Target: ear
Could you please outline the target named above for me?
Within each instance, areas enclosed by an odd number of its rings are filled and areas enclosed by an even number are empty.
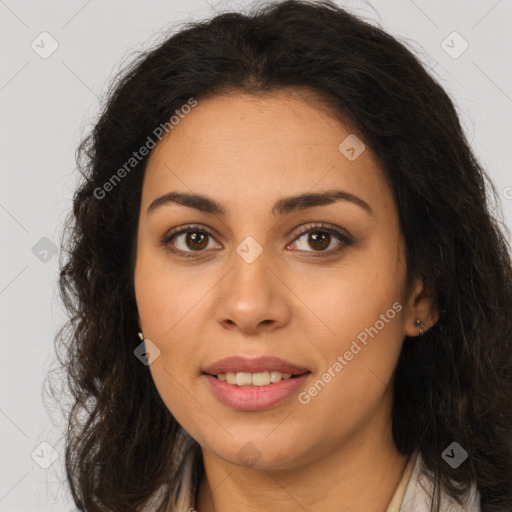
[[[415,323],[416,319],[423,322],[423,332],[425,332],[433,326],[438,321],[439,317],[438,309],[434,298],[426,290],[422,280],[417,278],[414,283],[413,288],[406,302],[404,318],[405,324],[405,332],[406,336],[413,337],[417,336],[421,333]]]

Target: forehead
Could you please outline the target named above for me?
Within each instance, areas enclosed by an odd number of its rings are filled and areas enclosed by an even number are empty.
[[[338,116],[334,115],[309,91],[288,89],[268,94],[252,95],[236,92],[200,100],[188,114],[182,114],[179,121],[151,153],[146,170],[142,202],[146,204],[157,196],[173,190],[206,194],[227,205],[226,209],[269,204],[283,196],[339,188],[360,196],[380,209],[389,209],[393,204],[392,194],[374,155]]]

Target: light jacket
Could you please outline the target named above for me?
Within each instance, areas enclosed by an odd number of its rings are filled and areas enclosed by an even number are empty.
[[[420,452],[415,452],[410,458],[386,512],[430,512],[430,503],[433,492],[433,482],[431,478],[421,470],[422,459]],[[441,499],[440,512],[481,512],[480,503],[480,495],[474,483],[465,504],[459,505],[449,496],[441,490]]]

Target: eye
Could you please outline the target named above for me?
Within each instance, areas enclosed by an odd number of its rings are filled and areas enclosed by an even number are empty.
[[[167,249],[173,253],[182,255],[188,257],[193,257],[195,253],[203,252],[208,249],[220,248],[221,246],[212,242],[216,239],[205,228],[201,227],[188,225],[177,229],[169,233],[162,239],[162,243]]]
[[[314,256],[328,256],[339,252],[353,243],[352,239],[338,228],[323,223],[315,226],[306,226],[300,230],[299,234],[292,243],[288,245],[288,248],[297,249],[300,251],[319,253]]]
[[[308,225],[301,228],[297,237],[286,247],[304,252],[308,252],[315,256],[329,256],[337,253],[353,243],[352,238],[338,227],[322,223],[318,225]],[[186,257],[197,257],[209,250],[222,248],[221,244],[215,243],[215,237],[204,226],[188,225],[172,230],[160,241],[165,249],[176,255]]]

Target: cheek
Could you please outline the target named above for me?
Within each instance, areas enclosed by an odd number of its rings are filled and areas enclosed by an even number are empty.
[[[197,371],[191,364],[199,348],[200,333],[204,328],[204,321],[199,318],[202,303],[201,298],[205,296],[207,284],[201,284],[201,280],[189,280],[180,272],[172,271],[159,263],[156,258],[146,260],[142,257],[140,261],[140,268],[136,274],[136,289],[137,305],[144,336],[157,345],[160,351],[159,357],[155,359],[149,367],[152,379],[161,397],[167,408],[180,424],[189,424],[202,413],[199,407],[196,411],[194,396],[194,390],[191,386]]]
[[[311,402],[316,401],[315,414],[326,410],[329,403],[337,404],[339,411],[350,411],[355,414],[373,409],[390,381],[400,353],[404,337],[403,318],[403,299],[402,292],[405,270],[397,263],[396,254],[376,244],[373,250],[366,251],[357,258],[345,260],[332,274],[316,281],[315,286],[311,286],[311,279],[306,278],[294,288],[297,295],[305,297],[309,311],[304,317],[307,321],[306,331],[315,351],[321,355],[322,363],[319,372],[321,381],[313,392],[322,398],[311,398]]]
[[[366,328],[372,327],[396,302],[403,307],[403,283],[405,279],[405,270],[393,252],[382,243],[375,243],[373,247],[352,253],[338,265],[322,271],[312,270],[308,273],[303,272],[293,285],[294,291],[298,297],[302,297],[309,311],[305,310],[304,319],[308,322],[310,331],[315,334],[312,340],[323,340],[326,348],[331,347],[337,350],[342,348]],[[390,311],[393,322],[386,323],[386,335],[393,339],[402,332],[396,308]]]
[[[397,302],[391,302],[388,294],[384,293],[380,296],[374,295],[354,313],[348,313],[341,308],[335,308],[330,319],[334,327],[334,332],[310,337],[314,342],[314,350],[321,355],[323,363],[311,383],[298,398],[306,415],[315,418],[315,425],[334,443],[339,436],[344,437],[351,436],[370,420],[371,416],[383,402],[385,397],[389,398],[389,386],[401,351],[403,336],[401,305]],[[350,305],[349,298],[350,294],[347,290],[348,296],[340,297],[340,303]],[[336,430],[331,425],[340,425]]]
[[[149,367],[152,377],[161,396],[169,409],[173,412],[182,402],[192,375],[190,362],[197,352],[203,323],[199,317],[203,297],[211,284],[200,279],[191,280],[187,278],[186,272],[180,272],[170,268],[169,263],[159,255],[142,250],[139,254],[135,271],[135,292],[141,327],[145,337],[150,339],[160,350],[160,354]]]
[[[138,259],[135,274],[135,286],[137,305],[144,334],[148,337],[152,337],[164,344],[175,343],[179,345],[178,341],[185,326],[191,335],[190,329],[200,330],[199,314],[209,291],[214,287],[217,281],[212,273],[199,273],[196,267],[178,267],[170,264],[170,259],[163,254],[151,251],[142,251]],[[197,336],[188,336],[192,339],[197,339]]]

